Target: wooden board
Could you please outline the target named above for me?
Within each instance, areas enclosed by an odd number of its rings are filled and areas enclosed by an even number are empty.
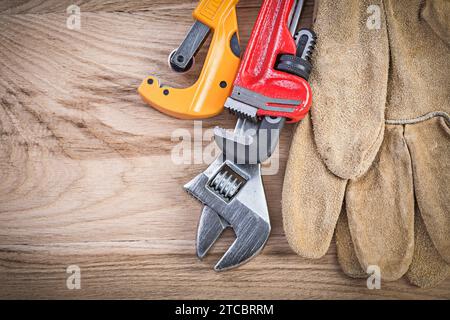
[[[176,83],[182,87],[194,82],[206,50],[200,52],[198,63],[190,74],[181,76],[170,72],[166,63],[168,53],[179,44],[192,21],[191,12],[197,2],[184,0],[108,1],[94,0],[74,1],[81,9],[81,31],[66,29],[67,8],[73,1],[39,0],[0,1],[0,298],[196,298],[258,299],[343,298],[450,298],[450,280],[436,288],[425,290],[413,287],[404,280],[382,284],[382,290],[368,290],[365,280],[350,279],[341,272],[336,260],[334,243],[324,258],[317,260],[302,259],[291,251],[284,237],[280,207],[282,180],[293,126],[283,131],[280,146],[280,173],[264,177],[273,231],[264,251],[249,263],[231,272],[215,273],[211,268],[233,240],[232,232],[227,232],[203,261],[196,260],[194,242],[201,205],[182,191],[182,185],[206,167],[206,163],[176,164],[170,159],[173,148],[180,143],[177,134],[193,134],[195,122],[175,120],[145,106],[135,91],[142,80],[152,72],[169,84]],[[245,0],[238,6],[242,43],[247,41],[260,4],[260,0]],[[81,269],[81,290],[68,290],[66,267],[77,264]],[[203,129],[210,129],[217,125],[232,128],[235,120],[232,115],[224,114],[202,122]],[[311,0],[306,4],[304,25],[311,23],[312,5]],[[204,140],[203,147],[212,142]]]

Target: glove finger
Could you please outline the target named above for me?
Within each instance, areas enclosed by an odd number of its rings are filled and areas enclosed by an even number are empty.
[[[449,88],[450,76],[450,42],[447,42],[450,28],[450,21],[449,17],[450,1],[443,2],[439,0],[430,1],[416,0],[398,0],[396,1],[385,1],[386,7],[386,16],[389,36],[391,61],[390,76],[390,83],[388,95],[389,99],[386,114],[386,119],[412,119],[427,113],[439,110],[448,111],[450,106]],[[435,9],[443,10],[439,13],[434,15]]]
[[[450,275],[450,267],[442,258],[434,246],[429,236],[421,216],[418,209],[416,210],[414,231],[415,235],[415,242],[413,259],[409,269],[406,275],[408,280],[415,285],[424,288],[435,287]]]
[[[386,126],[386,130],[383,143],[373,164],[369,170],[363,177],[349,182],[346,195],[346,208],[348,215],[348,222],[357,257],[363,269],[367,271],[368,265],[375,265],[379,267],[383,279],[388,281],[397,280],[405,274],[412,260],[414,240],[413,234],[414,222],[414,200],[411,161],[407,146],[403,139],[403,126]]]
[[[444,261],[435,248],[427,232],[420,214],[416,209],[414,235],[415,241],[413,258],[410,266],[406,274],[408,281],[415,285],[424,288],[436,287],[450,275],[450,266]],[[337,250],[338,261],[344,273],[349,276],[355,278],[364,278],[368,276],[361,267],[355,253],[346,215],[344,209],[338,220],[335,233]]]
[[[367,277],[367,275],[362,268],[359,262],[354,249],[354,246],[349,229],[347,215],[344,208],[343,209],[338,220],[335,232],[337,252],[338,261],[344,273],[349,276],[353,278],[363,278]]]
[[[405,138],[411,153],[413,169],[415,194],[420,212],[431,239],[438,252],[447,263],[450,263],[450,203],[449,199],[450,191],[450,129],[444,117],[436,117],[429,120],[411,125],[406,125],[405,132]]]
[[[330,171],[343,179],[355,178],[366,172],[376,155],[383,138],[384,126],[384,114],[386,98],[389,60],[388,41],[382,0],[358,0],[346,1],[320,0],[318,14],[314,27],[319,36],[314,56],[313,69],[310,82],[314,90],[314,107],[311,111],[316,145],[321,157]]]
[[[341,208],[345,190],[346,182],[330,173],[321,160],[315,148],[310,117],[308,115],[296,128],[292,142],[284,180],[282,199],[282,209],[284,229],[291,248],[299,255],[310,258],[319,258],[327,252]]]

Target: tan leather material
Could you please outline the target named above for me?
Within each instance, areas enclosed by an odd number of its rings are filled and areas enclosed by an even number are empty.
[[[297,128],[292,143],[296,147],[291,149],[287,169],[285,174],[282,198],[282,206],[284,229],[289,243],[292,249],[301,256],[309,258],[320,258],[326,253],[332,238],[343,200],[345,191],[346,181],[339,178],[330,173],[320,159],[312,138],[311,120],[308,115]]]
[[[383,137],[384,119],[389,61],[388,44],[382,1],[378,0],[363,1],[359,0],[341,1],[320,0],[318,6],[318,12],[314,29],[319,38],[314,56],[313,69],[310,81],[314,91],[312,114],[312,118],[317,148],[321,157],[331,172],[344,179],[353,178],[361,175],[367,170],[376,154]],[[379,17],[382,21],[380,29],[369,29],[366,25],[366,20],[371,16],[367,12],[369,6],[375,6],[381,10]]]
[[[450,130],[449,125],[444,118],[437,117],[424,122],[412,125],[407,125],[405,129],[405,138],[411,154],[414,174],[414,185],[417,204],[429,235],[439,253],[446,262],[450,264],[450,203],[449,199],[450,195]]]
[[[437,285],[445,276],[450,254],[450,158],[450,140],[448,115],[450,111],[450,85],[449,0],[386,0],[373,3],[353,1],[342,3],[329,0],[320,0],[317,19],[318,47],[314,61],[314,71],[311,80],[313,91],[313,105],[310,117],[298,126],[292,143],[283,190],[283,215],[286,234],[293,249],[305,257],[320,257],[327,251],[331,238],[331,228],[335,228],[339,260],[345,273],[355,277],[361,276],[369,265],[379,265],[383,280],[396,280],[407,272],[412,283],[421,286]],[[377,5],[381,14],[381,28],[377,30],[365,30],[370,5]],[[420,220],[414,218],[415,211],[419,212]]]
[[[356,253],[360,263],[365,271],[369,265],[376,265],[380,267],[383,280],[397,280],[405,274],[411,262],[414,246],[413,224],[414,220],[414,197],[411,161],[409,151],[403,136],[403,127],[387,125],[382,146],[369,171],[359,179],[350,181],[346,192],[346,209],[348,216],[348,222]]]
[[[417,209],[415,219],[415,238],[416,246],[415,244],[413,259],[409,269],[406,275],[407,279],[412,283],[423,288],[427,288],[436,286],[444,280],[450,275],[450,267],[442,258],[434,246],[429,236],[419,211]]]
[[[338,261],[344,273],[349,276],[353,278],[366,278],[367,276],[366,272],[362,268],[357,257],[355,252],[353,243],[348,224],[347,214],[344,208],[339,217],[336,228],[335,233],[336,244]]]
[[[450,16],[450,0],[436,0],[434,1],[426,1],[422,11],[421,17],[430,27],[434,32],[447,46],[450,42],[450,22],[449,24]]]
[[[438,4],[442,1],[426,1],[425,7],[422,0],[387,0],[385,4],[389,38],[389,49],[391,55],[387,106],[386,111],[386,119],[412,119],[433,111],[445,111],[450,114],[450,79],[449,75],[450,65],[450,44],[443,41],[443,27],[435,27],[440,30],[441,35],[436,34],[428,21],[437,21],[435,25],[442,25],[443,21],[433,19],[441,16],[439,14],[425,22],[422,12],[424,7],[429,11],[437,9],[434,3]],[[447,10],[450,9],[450,5],[447,5]],[[447,21],[447,29],[450,23]]]
[[[409,268],[406,274],[407,279],[413,284],[420,287],[425,288],[433,287],[438,285],[450,275],[450,266],[444,261],[435,248],[428,234],[420,214],[416,209],[414,233],[415,237],[415,242],[413,258]],[[336,229],[336,241],[338,260],[343,272],[347,275],[354,278],[365,278],[368,276],[361,267],[357,258],[354,249],[345,211],[339,217]]]

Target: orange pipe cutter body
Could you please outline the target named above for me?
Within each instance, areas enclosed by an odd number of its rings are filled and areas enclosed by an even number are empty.
[[[202,0],[194,11],[193,16],[196,22],[181,45],[170,58],[170,63],[176,71],[184,71],[191,66],[193,57],[205,39],[211,29],[213,32],[213,36],[205,62],[199,77],[193,85],[187,88],[174,88],[161,85],[158,79],[151,76],[145,79],[140,86],[138,91],[144,101],[161,112],[180,119],[199,119],[212,117],[218,114],[223,110],[224,102],[231,93],[232,85],[240,63],[240,53],[238,29],[236,13],[236,6],[239,0]],[[181,66],[177,70],[176,65]]]

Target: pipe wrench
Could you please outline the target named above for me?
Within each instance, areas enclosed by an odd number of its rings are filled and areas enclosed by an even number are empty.
[[[177,118],[186,119],[196,119],[212,117],[222,112],[224,102],[231,92],[232,84],[240,63],[240,50],[236,11],[237,0],[201,0],[193,13],[194,23],[181,45],[169,55],[169,65],[175,72],[184,72],[190,69],[194,61],[194,57],[211,31],[214,32],[206,59],[198,79],[193,85],[187,88],[172,88],[161,84],[159,80],[152,76],[143,80],[138,91],[145,102],[160,111]]]
[[[230,95],[225,102],[225,107],[239,117],[233,133],[221,128],[215,128],[215,140],[223,153],[207,169],[184,186],[188,192],[204,204],[197,232],[197,256],[202,259],[226,227],[234,228],[236,239],[215,267],[216,271],[224,270],[238,266],[255,256],[264,246],[269,236],[271,228],[265,194],[261,176],[261,163],[270,157],[278,142],[280,132],[285,122],[298,122],[307,114],[312,102],[311,89],[307,81],[312,67],[310,59],[316,40],[315,34],[309,28],[296,31],[303,5],[303,0],[265,0],[256,21]]]

